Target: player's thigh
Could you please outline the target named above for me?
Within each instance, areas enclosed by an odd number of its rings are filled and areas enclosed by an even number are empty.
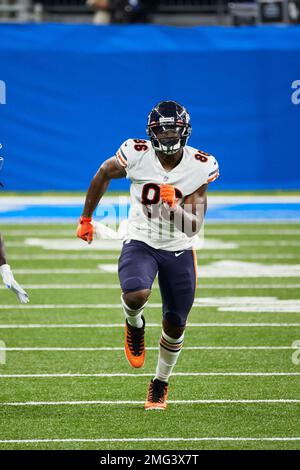
[[[196,258],[194,250],[186,250],[177,257],[178,253],[171,252],[165,256],[165,260],[159,264],[159,268],[158,279],[163,302],[163,311],[164,319],[174,326],[184,327],[189,313],[193,305],[197,280]]]
[[[121,288],[123,293],[127,293],[146,290],[151,290],[153,282],[157,274],[158,268],[157,262],[151,251],[149,246],[142,242],[131,240],[129,242],[125,242],[123,246],[118,265],[118,271]]]

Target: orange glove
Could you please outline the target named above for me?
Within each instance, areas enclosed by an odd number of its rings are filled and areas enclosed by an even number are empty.
[[[178,200],[176,197],[175,189],[173,186],[166,184],[161,184],[160,187],[160,197],[163,202],[168,204],[170,208],[174,209],[177,206]]]
[[[87,217],[81,216],[79,222],[79,224],[77,230],[77,237],[82,239],[86,241],[90,244],[92,242],[94,233],[94,228],[92,224],[91,223],[92,219],[91,217]]]

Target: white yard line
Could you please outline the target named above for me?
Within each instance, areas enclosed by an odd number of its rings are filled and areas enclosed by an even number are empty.
[[[275,297],[266,296],[264,297],[246,296],[238,297],[229,296],[225,297],[196,297],[194,303],[193,308],[216,308],[218,312],[247,313],[260,313],[264,314],[271,313],[300,313],[300,300],[296,299],[290,300],[282,300]],[[15,304],[0,305],[0,310],[10,311],[7,313],[14,314],[19,310],[26,310],[30,311],[35,310],[70,310],[93,309],[104,311],[114,309],[118,310],[122,309],[121,303],[99,304]],[[147,305],[149,309],[157,309],[161,310],[161,303],[151,303]]]
[[[122,351],[125,349],[122,347],[5,347],[1,348],[0,346],[0,351],[20,351],[24,352],[47,351],[53,352],[58,351],[90,351],[88,352],[97,351]],[[190,350],[251,350],[289,350],[300,349],[296,346],[185,346],[183,351]],[[154,351],[158,350],[158,347],[147,347],[148,352],[150,350]]]
[[[290,240],[267,240],[247,241],[239,240],[235,242],[240,246],[273,246],[277,247],[282,246],[300,246],[300,241]]]
[[[63,290],[94,289],[115,289],[120,290],[120,284],[23,284],[22,282],[22,287],[25,289],[37,290],[42,289],[48,290],[46,289],[54,290],[60,289]],[[0,289],[6,290],[5,286],[0,285]],[[153,288],[157,288],[159,286],[153,286]],[[287,288],[284,285],[283,288]],[[300,288],[300,283],[299,286]]]
[[[225,312],[230,313],[261,313],[265,314],[270,313],[286,313],[284,314],[292,313],[299,314],[300,310],[299,301],[293,305],[288,306],[287,304],[281,306],[279,305],[274,306],[270,305],[260,306],[248,306],[242,307],[244,306],[235,307],[218,307],[218,311],[225,313]]]
[[[20,255],[10,255],[10,260],[23,260],[30,261],[43,260],[47,261],[58,260],[84,260],[82,261],[91,260],[97,261],[106,260],[114,260],[119,259],[120,253],[104,254],[95,253],[91,254],[89,253],[80,255],[66,254],[59,255],[55,254],[48,255],[44,254]],[[246,253],[230,253],[230,259],[236,259],[271,260],[281,259],[282,260],[299,260],[300,256],[295,253],[275,253],[271,254],[263,253],[252,254]],[[198,261],[214,259],[223,259],[228,257],[228,253],[210,253],[198,252]]]
[[[86,378],[90,377],[97,378],[131,377],[135,378],[144,377],[153,377],[153,373],[37,373],[33,374],[0,374],[0,379],[21,378],[79,378],[83,377]],[[235,377],[280,377],[278,376],[287,377],[296,377],[300,376],[300,372],[176,372],[172,374],[172,376],[185,377],[226,377],[230,376]]]
[[[256,263],[248,261],[240,261],[232,260],[230,258],[219,261],[215,261],[205,265],[199,266],[197,271],[199,278],[210,279],[208,278],[219,279],[240,278],[244,279],[249,278],[261,278],[261,277],[274,279],[274,277],[287,278],[300,277],[300,264],[268,264]],[[14,274],[28,274],[32,275],[49,274],[61,275],[70,274],[76,274],[80,276],[92,274],[101,275],[106,274],[116,275],[118,271],[118,267],[117,263],[99,263],[96,268],[84,269],[79,268],[57,269],[14,269]]]
[[[9,260],[25,260],[29,261],[38,260],[84,260],[84,261],[88,259],[92,260],[96,260],[98,261],[104,259],[119,259],[120,253],[109,254],[89,253],[80,255],[66,254],[68,253],[60,255],[61,254],[52,254],[48,255],[44,254],[20,255],[11,255]],[[293,257],[294,260],[294,254]]]
[[[139,438],[141,437],[134,438],[129,438],[46,438],[38,439],[40,438],[30,439],[1,439],[0,443],[7,444],[20,444],[33,443],[31,444],[40,443],[104,443],[125,442],[123,443],[132,442],[189,442],[224,441],[233,441],[231,442],[240,441],[263,441],[270,442],[275,441],[281,442],[300,441],[300,437],[188,437],[157,437]]]
[[[241,284],[237,285],[229,284],[207,284],[199,285],[197,289],[226,289],[230,290],[251,289],[296,289],[300,288],[300,284],[283,284]],[[120,290],[120,285],[118,284],[54,284],[22,284],[22,287],[28,289],[63,289],[61,290],[68,289],[115,289]],[[158,285],[154,284],[151,290],[160,288]],[[6,290],[6,287],[4,285],[0,285],[0,289]]]
[[[210,278],[216,279],[217,278],[246,278],[261,277],[274,279],[274,277],[287,278],[300,277],[300,264],[264,264],[247,261],[239,261],[231,260],[229,256],[229,259],[224,259],[220,261],[217,261],[198,267],[198,277],[207,279]],[[81,275],[86,274],[109,274],[116,275],[118,271],[118,267],[117,263],[102,263],[97,265],[97,269],[69,269],[15,269],[14,274],[29,274],[33,275],[48,274],[54,274],[58,275],[73,274]]]
[[[119,304],[113,303],[115,304],[32,304],[28,304],[4,305],[0,305],[0,310],[13,310],[15,309],[20,310],[26,309],[24,310],[41,309],[86,309],[84,308],[93,309],[114,309],[112,308],[121,309],[123,304]],[[149,305],[149,307],[154,308],[161,308],[162,307],[161,303],[154,303]]]
[[[117,406],[122,405],[141,405],[145,403],[144,401],[130,400],[83,400],[81,401],[38,401],[16,402],[0,402],[0,407],[17,406],[61,406],[68,405],[66,406],[95,405],[113,405]],[[194,405],[192,404],[300,404],[300,399],[237,399],[233,400],[229,399],[204,399],[202,400],[168,400],[168,404]]]
[[[37,329],[74,328],[124,328],[124,324],[0,324],[0,329]],[[299,327],[300,323],[189,323],[187,327],[231,327],[247,327],[245,328],[254,327]],[[146,327],[157,327],[161,328],[161,323],[148,323]]]
[[[79,268],[75,269],[14,269],[14,274],[29,274],[33,275],[46,274],[77,274],[79,275],[84,274],[96,274],[101,275],[102,273],[100,269],[84,269]]]
[[[55,289],[67,290],[90,289],[113,289],[120,290],[120,284],[23,284],[22,282],[22,287],[25,289],[39,290],[40,289]],[[283,284],[234,284],[213,284],[199,285],[198,288],[202,290],[203,289],[226,289],[230,290],[251,289],[296,289],[300,288],[300,284]],[[156,284],[152,286],[152,290],[160,288]],[[0,285],[0,290],[6,290],[6,287],[4,285]]]

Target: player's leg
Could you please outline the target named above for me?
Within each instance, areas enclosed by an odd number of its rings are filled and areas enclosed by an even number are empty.
[[[186,250],[180,256],[176,256],[176,252],[165,255],[169,262],[160,264],[159,271],[159,281],[163,304],[163,326],[160,344],[159,356],[156,373],[156,378],[167,382],[178,359],[183,345],[185,327],[188,316],[194,301],[197,279],[196,256],[194,250]]]
[[[145,323],[143,312],[151,292],[152,285],[158,270],[158,266],[153,254],[152,250],[149,246],[142,242],[132,240],[124,243],[121,255],[119,261],[119,276],[122,292],[121,298],[126,321],[125,322],[125,354],[131,366],[138,368],[143,366],[145,359],[145,347],[144,343]]]
[[[197,278],[195,253],[191,250],[187,250],[177,258],[174,252],[166,253],[162,255],[163,260],[159,264],[159,282],[163,303],[163,326],[159,346],[159,354],[155,377],[150,383],[148,391],[148,395],[145,407],[147,409],[165,409],[168,390],[168,382],[181,351],[184,339],[184,334],[187,318],[193,304]]]

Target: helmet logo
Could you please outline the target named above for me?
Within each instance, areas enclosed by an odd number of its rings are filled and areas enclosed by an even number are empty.
[[[174,124],[175,122],[175,121],[174,117],[160,117],[159,120],[159,122],[161,125],[166,124]]]

